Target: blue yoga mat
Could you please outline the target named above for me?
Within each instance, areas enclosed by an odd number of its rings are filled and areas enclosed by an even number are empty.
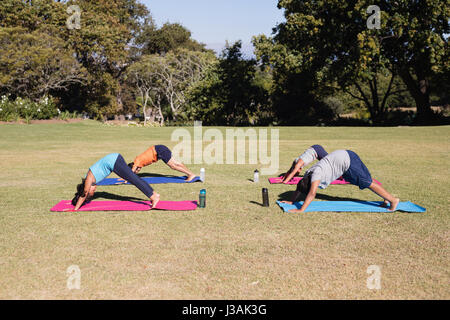
[[[199,176],[195,177],[192,181],[188,182],[184,180],[188,177],[186,176],[181,176],[179,177],[143,177],[142,179],[149,184],[154,184],[175,183],[189,183],[201,181]],[[107,178],[97,183],[97,186],[118,185],[124,184],[123,179],[117,178]],[[126,184],[130,184],[128,181]]]
[[[380,206],[384,203],[382,201],[313,201],[304,212],[391,212],[386,208]],[[420,213],[426,212],[426,209],[420,206],[408,201],[409,202],[400,202],[397,207],[397,211]],[[297,202],[293,204],[288,204],[277,201],[277,204],[286,212],[292,209],[300,209],[303,203],[304,202]]]

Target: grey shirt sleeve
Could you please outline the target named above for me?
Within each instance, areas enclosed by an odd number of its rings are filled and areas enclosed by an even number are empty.
[[[318,157],[316,151],[312,148],[308,148],[302,155],[297,158],[295,162],[298,162],[299,159],[303,160],[305,166],[318,159],[316,158]]]

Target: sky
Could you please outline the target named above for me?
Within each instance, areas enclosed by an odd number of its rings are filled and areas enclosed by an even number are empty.
[[[222,50],[226,42],[233,43],[238,40],[242,40],[243,48],[243,52],[250,57],[253,53],[253,48],[251,44],[251,38],[256,35],[263,34],[270,36],[273,28],[280,22],[284,21],[283,12],[277,8],[278,0],[141,0],[149,9],[153,18],[159,28],[166,22],[175,23],[179,23],[191,31],[192,38],[207,45],[207,48],[215,50],[218,54]]]

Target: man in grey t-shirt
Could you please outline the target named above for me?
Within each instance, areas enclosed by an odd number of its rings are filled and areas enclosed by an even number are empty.
[[[350,165],[350,157],[348,152],[344,150],[338,150],[331,153],[309,169],[305,174],[305,176],[311,173],[311,181],[320,180],[319,188],[324,189],[335,180],[340,177],[349,169]]]
[[[282,201],[286,203],[291,203],[295,202],[299,195],[303,193],[307,195],[301,209],[294,209],[289,212],[304,212],[315,197],[318,188],[324,189],[333,181],[341,176],[351,184],[359,186],[360,189],[368,188],[384,199],[384,205],[390,204],[389,211],[395,211],[400,200],[389,193],[380,185],[373,182],[369,171],[357,154],[350,150],[338,150],[331,153],[325,157],[307,171],[302,179],[298,184],[293,196],[292,202]]]

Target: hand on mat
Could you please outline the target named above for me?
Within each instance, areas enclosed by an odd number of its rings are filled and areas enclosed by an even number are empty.
[[[118,180],[118,182],[114,184],[125,184],[128,182],[122,178],[118,178],[117,182]]]
[[[158,202],[160,201],[160,195],[158,193],[154,192],[152,196],[151,195],[150,200],[152,204],[152,209],[156,207]]]
[[[288,180],[287,178],[286,180],[287,176],[283,176],[285,177],[281,177],[282,179],[281,183],[285,184],[289,184],[289,183],[293,178],[293,177]]]

